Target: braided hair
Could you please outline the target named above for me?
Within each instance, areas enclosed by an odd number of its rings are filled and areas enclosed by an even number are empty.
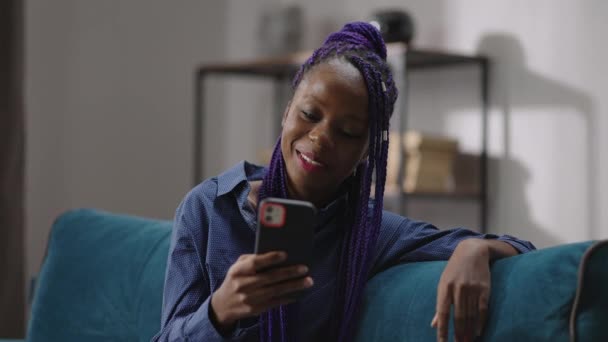
[[[354,22],[346,24],[340,31],[330,34],[321,47],[315,51],[299,70],[293,81],[294,92],[306,73],[317,65],[335,59],[341,59],[351,64],[359,70],[366,84],[368,96],[369,143],[367,161],[359,164],[349,184],[347,206],[341,221],[349,225],[341,245],[336,293],[343,294],[336,296],[331,325],[333,340],[348,341],[352,339],[357,317],[357,313],[368,274],[381,222],[386,171],[389,122],[397,95],[397,90],[386,60],[386,47],[379,31],[373,25],[363,22]],[[259,191],[259,200],[269,197],[278,197],[287,198],[286,168],[281,149],[280,137],[273,152],[269,167]],[[260,317],[260,335],[262,341],[286,341],[288,337],[288,313],[286,305],[264,312]],[[373,180],[375,180],[374,201],[370,201],[370,193]]]

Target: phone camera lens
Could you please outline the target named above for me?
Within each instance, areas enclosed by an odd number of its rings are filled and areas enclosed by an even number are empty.
[[[267,208],[267,212],[270,213],[272,213],[273,209],[273,207],[272,206],[268,206]]]
[[[266,221],[272,221],[272,216],[266,216]]]

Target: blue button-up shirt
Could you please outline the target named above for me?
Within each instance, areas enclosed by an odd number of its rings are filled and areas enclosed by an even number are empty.
[[[247,199],[250,189],[249,182],[263,179],[265,168],[245,162],[241,162],[219,176],[206,180],[190,191],[176,210],[166,272],[161,329],[153,341],[221,341],[226,340],[259,341],[258,317],[253,317],[240,320],[230,336],[221,336],[212,323],[209,315],[211,296],[220,286],[229,268],[241,254],[253,253],[256,227],[256,215]],[[463,228],[440,230],[430,224],[413,220],[384,210],[370,276],[397,263],[448,259],[460,241],[469,238],[497,239],[508,243],[521,253],[535,249],[531,243],[508,236],[484,235]],[[296,334],[304,340],[316,340],[320,337],[327,336],[339,259],[338,250],[345,232],[335,219],[345,200],[338,200],[318,211],[314,242],[313,260],[309,267],[314,285],[301,300],[295,303],[290,312],[297,312],[297,324],[292,324]]]

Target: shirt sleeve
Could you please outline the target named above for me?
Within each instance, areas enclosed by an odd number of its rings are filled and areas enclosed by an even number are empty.
[[[225,341],[232,340],[239,335],[239,329],[234,330],[230,336],[222,336],[214,326],[209,315],[211,296],[210,286],[205,265],[206,241],[195,241],[192,234],[192,229],[202,229],[206,231],[208,222],[203,205],[195,199],[187,197],[176,210],[167,265],[163,298],[161,330],[151,341],[183,341],[187,340],[206,341]],[[202,234],[204,240],[207,234]]]
[[[383,216],[381,229],[377,244],[377,252],[372,268],[372,275],[397,263],[420,261],[433,261],[449,259],[459,242],[469,238],[494,239],[508,243],[520,253],[525,253],[535,249],[532,243],[507,235],[482,234],[474,231],[462,228],[457,228],[446,230],[440,230],[432,224],[413,220],[394,214],[386,212]]]

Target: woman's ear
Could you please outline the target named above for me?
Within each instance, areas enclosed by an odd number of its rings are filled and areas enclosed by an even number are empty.
[[[283,115],[281,123],[281,126],[282,128],[285,122],[290,109],[291,103],[291,99],[287,104],[284,112]]]

